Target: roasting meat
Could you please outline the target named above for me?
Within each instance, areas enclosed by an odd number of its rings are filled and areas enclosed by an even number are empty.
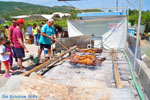
[[[102,51],[102,48],[93,48],[91,49],[80,49],[79,52],[83,52],[92,53],[102,53],[103,49]]]
[[[95,55],[86,55],[82,56],[76,55],[72,55],[70,61],[72,63],[78,64],[82,64],[91,65],[102,64],[102,63],[105,59],[105,57],[100,59],[97,59]]]

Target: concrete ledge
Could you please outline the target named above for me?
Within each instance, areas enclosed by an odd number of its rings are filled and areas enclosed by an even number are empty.
[[[149,69],[150,67],[150,59],[144,54],[142,57],[143,62],[148,66]]]
[[[136,63],[136,67],[134,68],[133,68],[137,75],[139,80],[140,80],[140,83],[144,90],[144,91],[149,99],[150,99],[150,70],[144,62],[138,59],[137,59]],[[126,51],[133,66],[134,59],[134,55],[133,54],[129,49],[128,47],[126,50]]]
[[[145,63],[139,60],[137,60],[139,68],[140,68],[139,71],[138,76],[140,80],[141,84],[145,91],[149,99],[150,99],[150,70]]]

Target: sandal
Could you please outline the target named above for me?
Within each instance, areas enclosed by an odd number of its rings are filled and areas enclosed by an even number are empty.
[[[3,75],[7,78],[10,78],[12,76],[8,74]]]
[[[0,74],[4,74],[4,72],[2,71],[0,71]]]

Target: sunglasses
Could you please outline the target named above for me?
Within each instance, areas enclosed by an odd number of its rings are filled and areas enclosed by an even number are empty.
[[[25,23],[21,23],[19,24],[23,24]]]

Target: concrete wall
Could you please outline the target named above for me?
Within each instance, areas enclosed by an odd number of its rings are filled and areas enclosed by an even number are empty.
[[[149,99],[150,100],[150,70],[144,62],[138,59],[137,59],[136,63],[136,67],[134,68],[133,68],[136,73],[141,84],[144,90],[144,91]],[[127,48],[126,51],[133,66],[134,59],[134,56],[132,52],[131,52],[129,48]]]
[[[149,99],[150,100],[150,70],[145,63],[139,60],[137,60],[139,68],[138,76],[140,80],[141,84],[145,91]]]
[[[132,37],[130,37],[129,35],[128,40],[129,47],[133,54],[135,53],[136,43],[136,38]],[[141,51],[140,46],[139,44],[138,46],[137,53],[138,51],[137,56],[138,57],[136,58],[141,59]],[[140,40],[139,43],[140,44]]]
[[[142,56],[142,60],[148,67],[149,69],[150,67],[150,58],[146,55],[145,54]]]
[[[91,43],[90,42],[90,36],[77,36],[77,37],[63,38],[58,39],[58,41],[64,45],[68,48],[69,48],[76,45],[79,47],[77,48],[87,48],[87,44]],[[66,50],[64,48],[57,43],[56,44],[56,49],[57,51]]]

